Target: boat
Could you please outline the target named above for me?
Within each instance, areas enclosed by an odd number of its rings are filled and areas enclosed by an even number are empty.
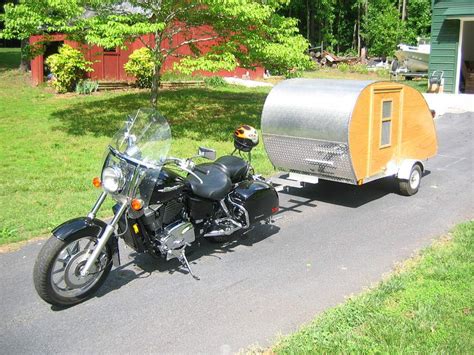
[[[429,61],[430,51],[430,44],[429,40],[423,39],[418,39],[418,46],[414,46],[403,44],[398,44],[398,51],[395,52],[395,56],[398,58],[400,68],[406,68],[408,72],[428,72]]]

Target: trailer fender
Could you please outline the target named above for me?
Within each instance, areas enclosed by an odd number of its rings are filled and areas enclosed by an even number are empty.
[[[413,159],[407,159],[402,162],[402,163],[398,171],[397,178],[401,180],[408,180],[410,176],[411,171],[414,165],[419,164],[423,173],[424,169],[424,165],[421,161]]]

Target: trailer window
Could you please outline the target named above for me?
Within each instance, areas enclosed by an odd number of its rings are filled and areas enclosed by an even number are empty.
[[[392,116],[392,101],[383,101],[382,115],[382,119],[391,118]]]
[[[382,104],[382,115],[381,130],[381,134],[380,147],[386,147],[391,145],[391,134],[392,112],[392,102],[391,100],[389,101],[383,101]]]

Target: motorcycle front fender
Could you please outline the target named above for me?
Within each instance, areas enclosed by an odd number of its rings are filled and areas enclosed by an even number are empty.
[[[95,236],[99,238],[105,228],[106,228],[107,224],[101,220],[95,218],[91,219],[86,217],[79,217],[65,222],[54,229],[52,233],[55,237],[63,241],[67,241],[68,239],[78,235],[85,236]],[[120,266],[120,261],[118,244],[118,240],[116,236],[111,236],[108,241],[107,244],[112,254],[112,259],[114,266]]]

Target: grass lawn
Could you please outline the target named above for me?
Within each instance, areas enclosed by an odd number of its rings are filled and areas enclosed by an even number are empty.
[[[335,79],[358,80],[387,81],[391,80],[389,73],[386,71],[381,71],[377,72],[371,71],[365,73],[345,71],[346,72],[341,71],[336,68],[324,67],[317,70],[305,72],[303,74],[303,78],[316,79]],[[411,86],[422,93],[427,93],[428,81],[425,77],[420,79],[410,80],[399,80],[400,83]],[[275,76],[265,80],[265,82],[276,84],[285,79],[279,76]]]
[[[369,353],[410,353],[429,354],[438,353],[453,354],[472,353],[474,346],[474,222],[470,221],[457,227],[451,235],[438,241],[415,258],[405,263],[401,269],[373,290],[349,300],[345,303],[324,313],[295,334],[281,341],[272,351],[277,354],[350,353],[364,354]]]
[[[335,79],[365,80],[386,81],[390,81],[390,75],[386,72],[373,72],[363,73],[341,72],[340,70],[331,68],[322,68],[322,69],[310,72],[306,72],[304,75],[305,78]],[[428,80],[425,78],[419,78],[421,79],[409,80],[399,80],[398,82],[408,85],[413,87],[422,93],[426,93],[428,86]]]
[[[52,228],[70,218],[86,215],[100,192],[91,185],[91,178],[99,175],[105,148],[110,138],[121,125],[126,114],[140,107],[148,105],[148,94],[142,91],[106,92],[90,96],[79,96],[74,94],[54,95],[45,87],[31,87],[28,74],[21,74],[15,69],[18,65],[19,53],[16,49],[0,49],[0,162],[0,205],[0,244],[10,243],[49,233]],[[259,128],[262,107],[269,89],[249,89],[237,87],[227,87],[219,89],[185,89],[161,92],[160,110],[170,121],[174,141],[172,155],[183,157],[194,155],[199,145],[216,148],[219,156],[233,151],[232,134],[235,127],[244,122]],[[273,170],[261,143],[254,151],[253,163],[259,173],[270,175]],[[110,209],[103,209],[102,215],[111,215]]]

